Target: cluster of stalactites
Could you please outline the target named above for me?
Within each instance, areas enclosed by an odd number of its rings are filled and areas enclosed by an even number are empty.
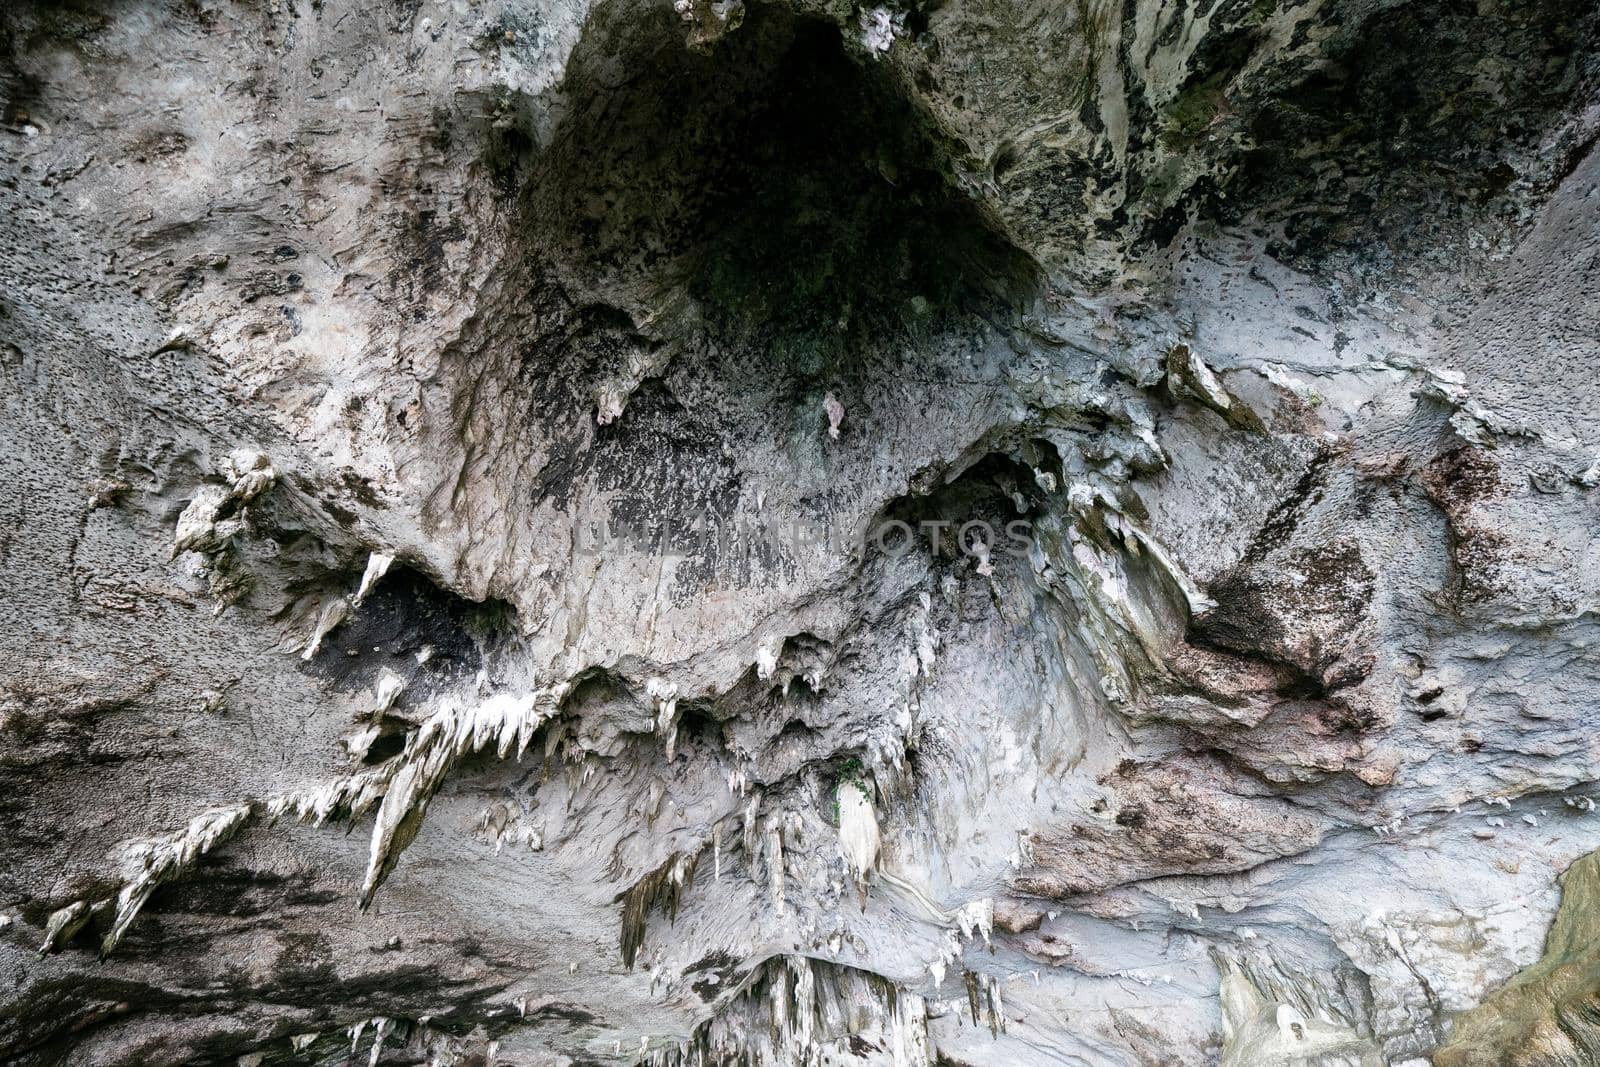
[[[854,1057],[848,1046],[852,1037],[871,1039],[891,1054],[895,1063],[907,1067],[932,1067],[936,1057],[928,1030],[928,1008],[923,998],[871,973],[798,955],[783,955],[763,962],[748,984],[685,1042],[648,1052],[641,1062],[649,1067],[706,1067],[727,1064],[755,1067],[813,1067]]]
[[[208,810],[194,817],[183,830],[163,838],[137,843],[131,850],[126,876],[116,896],[99,901],[77,900],[59,909],[48,918],[41,954],[56,952],[97,914],[104,914],[110,922],[101,942],[101,956],[110,954],[124,937],[128,928],[155,889],[187,872],[207,853],[234,835],[256,812],[250,802]]]
[[[567,686],[559,685],[522,694],[499,693],[471,705],[452,697],[446,698],[409,738],[402,752],[390,762],[389,779],[376,815],[368,864],[360,896],[361,906],[366,907],[406,846],[415,838],[429,803],[452,768],[467,755],[490,749],[499,757],[522,756],[540,727],[555,715]]]

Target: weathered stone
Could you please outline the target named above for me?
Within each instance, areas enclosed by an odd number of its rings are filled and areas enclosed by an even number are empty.
[[[1600,301],[1595,289],[1600,63],[1592,4],[1260,0],[840,5],[808,0],[310,0],[72,3],[21,0],[0,20],[0,780],[8,815],[0,846],[0,1059],[27,1067],[148,1063],[890,1064],[1149,1064],[1588,1063],[1596,781]]]

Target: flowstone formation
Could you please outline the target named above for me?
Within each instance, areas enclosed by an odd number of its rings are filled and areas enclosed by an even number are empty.
[[[1593,4],[1336,0],[966,0],[859,7],[815,0],[304,0],[22,3],[0,14],[0,634],[0,975],[0,1060],[21,1065],[853,1065],[1576,1065],[1600,1062],[1595,952],[1600,608],[1600,64]]]

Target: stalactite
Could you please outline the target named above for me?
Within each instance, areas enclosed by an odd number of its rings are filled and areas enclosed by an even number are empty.
[[[650,914],[655,911],[665,912],[670,922],[675,922],[681,900],[692,888],[699,851],[673,853],[659,866],[642,877],[615,900],[622,904],[620,943],[621,958],[626,969],[633,969],[638,950],[643,942]]]

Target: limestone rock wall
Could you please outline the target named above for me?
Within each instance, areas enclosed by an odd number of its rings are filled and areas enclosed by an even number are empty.
[[[1242,1065],[1498,1063],[1512,1030],[1540,1035],[1518,1064],[1588,1063],[1592,1045],[1580,871],[1545,952],[1565,869],[1597,848],[1600,555],[1600,168],[1592,4],[1349,0],[966,0],[864,7],[814,0],[300,0],[24,3],[0,10],[0,317],[0,1059],[19,1064],[587,1064]]]

